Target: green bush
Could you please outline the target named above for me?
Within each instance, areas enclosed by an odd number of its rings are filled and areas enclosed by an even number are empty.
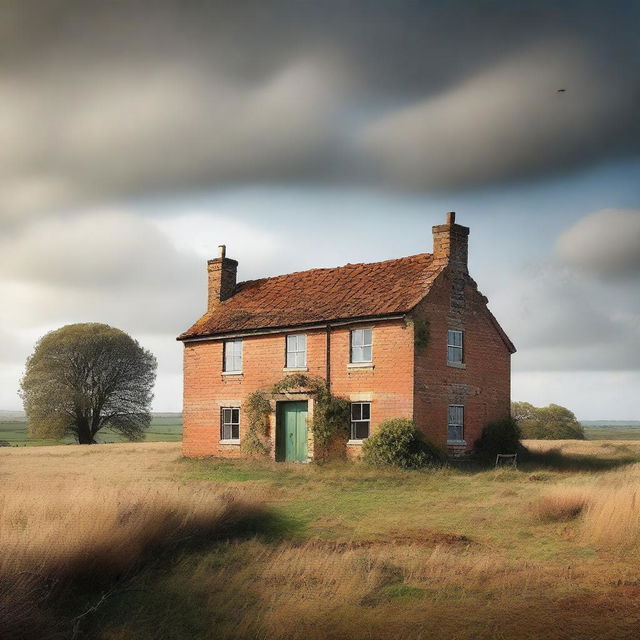
[[[564,439],[573,439],[584,440],[585,436],[583,428],[573,412],[566,408],[555,404],[551,404],[545,407],[537,407],[525,402],[513,402],[512,407],[512,415],[517,422],[523,439],[545,439],[549,440]]]
[[[408,469],[422,468],[442,465],[446,460],[446,454],[426,440],[411,420],[403,418],[395,418],[383,422],[375,433],[363,442],[364,462],[376,466],[391,466]]]
[[[508,418],[503,420],[492,422],[485,426],[480,437],[474,444],[474,452],[479,457],[485,459],[495,460],[497,454],[514,454],[518,452],[520,448],[520,430],[516,421],[512,418]]]

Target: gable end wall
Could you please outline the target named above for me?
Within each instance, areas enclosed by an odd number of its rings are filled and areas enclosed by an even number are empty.
[[[453,277],[446,269],[434,283],[428,295],[415,309],[412,315],[428,322],[430,339],[424,348],[416,347],[414,377],[414,422],[439,447],[447,447],[448,404],[464,404],[465,438],[466,446],[448,447],[452,454],[471,449],[487,422],[508,418],[510,414],[510,352],[486,312],[486,301],[467,277],[462,291],[457,277]],[[449,329],[464,330],[464,369],[447,365],[447,333]]]

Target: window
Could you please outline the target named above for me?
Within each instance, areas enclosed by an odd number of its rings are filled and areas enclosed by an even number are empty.
[[[298,334],[294,335],[288,335],[286,338],[286,368],[302,368],[306,367],[307,361],[306,355],[307,343],[307,338],[306,334]]]
[[[240,437],[239,428],[239,420],[240,408],[224,407],[221,410],[221,440],[226,441],[239,441]]]
[[[372,362],[372,328],[366,328],[364,329],[356,329],[351,331],[351,363]]]
[[[449,330],[448,333],[447,356],[447,361],[451,363],[463,363],[463,332],[458,330]]]
[[[351,403],[351,440],[362,440],[369,437],[370,423],[370,411],[371,405],[368,403]]]
[[[224,372],[242,372],[242,340],[229,340],[224,343]]]
[[[464,440],[464,407],[461,405],[449,405],[448,414],[448,441],[460,441]]]

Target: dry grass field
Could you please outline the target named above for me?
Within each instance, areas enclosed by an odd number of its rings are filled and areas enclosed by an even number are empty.
[[[0,637],[128,639],[260,638],[449,639],[628,639],[640,635],[640,442],[526,442],[535,454],[516,471],[457,467],[428,472],[376,471],[360,465],[278,465],[262,461],[183,460],[177,443],[161,443],[0,449]]]

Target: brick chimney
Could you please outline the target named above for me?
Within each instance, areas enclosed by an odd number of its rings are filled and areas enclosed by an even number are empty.
[[[469,228],[459,225],[455,223],[455,212],[450,212],[446,214],[446,223],[432,227],[433,239],[433,255],[435,263],[444,265],[448,264],[452,270],[464,274],[468,274],[468,242]]]
[[[233,295],[236,284],[238,261],[226,257],[226,246],[221,244],[218,248],[218,256],[208,261],[207,265],[208,269],[208,310],[210,311],[216,307],[219,303],[227,299]]]

